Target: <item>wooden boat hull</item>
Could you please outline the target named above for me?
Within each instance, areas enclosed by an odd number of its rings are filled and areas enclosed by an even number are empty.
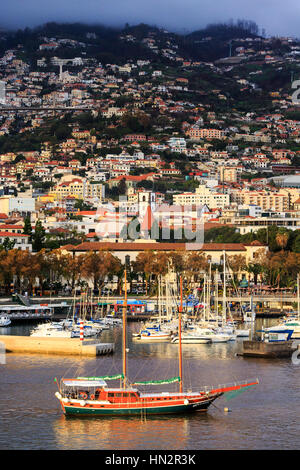
[[[126,407],[122,408],[118,407],[114,408],[77,406],[63,406],[63,408],[65,415],[96,416],[120,416],[147,415],[172,414],[185,413],[199,411],[206,411],[209,406],[217,397],[215,397],[196,403],[184,404],[147,407]]]

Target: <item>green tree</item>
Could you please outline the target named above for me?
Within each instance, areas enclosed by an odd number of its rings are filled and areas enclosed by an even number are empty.
[[[126,186],[126,182],[125,178],[122,178],[118,184],[118,194],[121,195],[125,195],[126,193],[127,188]]]
[[[26,218],[25,216],[24,222],[23,233],[31,236],[30,237],[31,239],[32,233],[32,228],[30,220],[30,218],[28,215]]]
[[[3,244],[0,245],[0,250],[5,250],[6,252],[13,249],[15,244],[15,242],[7,237],[4,240]]]

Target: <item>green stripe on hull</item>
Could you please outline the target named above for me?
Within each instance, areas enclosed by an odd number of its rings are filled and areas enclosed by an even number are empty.
[[[111,409],[99,408],[95,409],[82,407],[65,407],[65,415],[70,415],[101,416],[131,415],[152,414],[167,414],[182,413],[194,411],[201,409],[206,410],[212,401],[209,401],[195,406],[190,404],[188,405],[183,405],[163,407],[122,409]]]

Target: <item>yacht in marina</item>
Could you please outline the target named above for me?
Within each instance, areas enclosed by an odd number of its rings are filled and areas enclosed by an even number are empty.
[[[297,314],[292,317],[285,317],[278,325],[267,328],[263,328],[265,332],[272,332],[287,331],[292,331],[291,335],[291,339],[300,339],[300,276],[298,273],[297,278]]]
[[[3,316],[0,316],[0,327],[6,327],[10,325],[11,323],[11,321],[9,317],[5,315],[1,315]]]
[[[41,338],[46,337],[67,338],[71,338],[72,336],[72,330],[66,329],[60,323],[56,323],[52,322],[54,323],[48,323],[39,325],[30,332],[30,336],[33,337],[39,337]]]

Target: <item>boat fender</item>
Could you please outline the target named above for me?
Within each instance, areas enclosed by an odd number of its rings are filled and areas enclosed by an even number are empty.
[[[62,398],[61,394],[58,392],[56,392],[55,395],[59,400]]]
[[[187,399],[184,400],[184,405],[188,405],[189,404],[189,400]]]
[[[80,401],[79,402],[79,403],[81,406],[85,406],[85,402],[86,401],[82,400]]]

